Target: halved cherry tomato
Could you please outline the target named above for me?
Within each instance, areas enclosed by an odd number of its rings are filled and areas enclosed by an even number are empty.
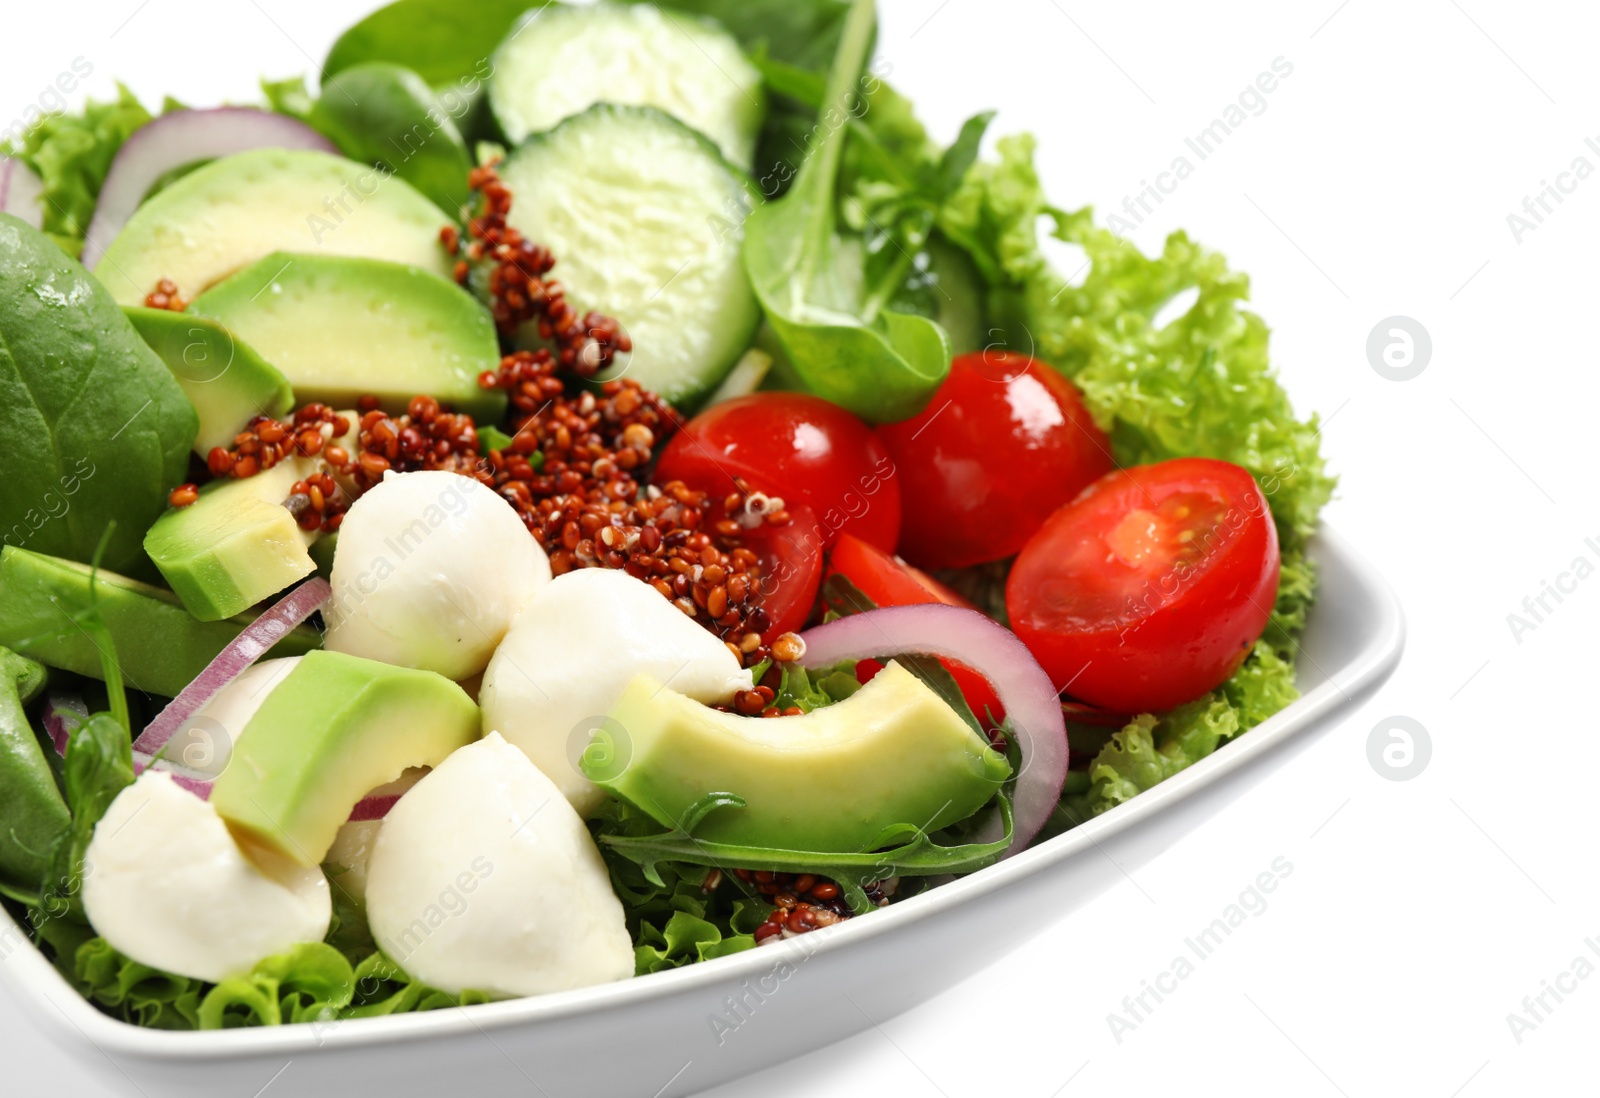
[[[1005,558],[1017,552],[1046,518],[1113,466],[1109,443],[1090,415],[1077,388],[1048,365],[1015,353],[987,351],[956,357],[949,375],[924,411],[913,419],[877,428],[893,459],[905,501],[898,553],[925,568],[961,567]]]
[[[766,614],[767,624],[760,632],[765,642],[770,643],[785,632],[801,632],[814,607],[823,576],[823,558],[812,533],[816,521],[808,508],[800,504],[792,512],[795,521],[780,527],[760,526],[745,537],[746,544],[759,558],[760,578],[758,582],[760,595],[759,609]]]
[[[1019,555],[1007,582],[1007,607],[1012,626],[1059,688],[1089,704],[1121,712],[1163,711],[1198,697],[1231,677],[1265,627],[1276,596],[1280,562],[1277,534],[1265,497],[1249,472],[1231,463],[1201,458],[1185,458],[1110,473],[1048,519]]]
[[[842,534],[829,556],[827,575],[842,574],[877,607],[939,603],[976,609],[970,602],[945,585],[897,558],[849,534]],[[983,722],[991,712],[996,723],[1004,719],[1004,711],[994,690],[981,674],[955,661],[942,661],[953,677],[974,714]],[[876,661],[866,660],[857,665],[857,678],[864,684],[884,667]]]
[[[668,443],[661,456],[654,479],[657,484],[677,479],[720,500],[735,489],[734,477],[743,478],[754,490],[782,498],[792,514],[795,505],[809,506],[815,517],[813,529],[823,546],[831,545],[840,532],[847,531],[889,551],[894,547],[901,520],[901,493],[887,448],[861,419],[828,401],[804,393],[759,392],[717,404],[688,422]]]

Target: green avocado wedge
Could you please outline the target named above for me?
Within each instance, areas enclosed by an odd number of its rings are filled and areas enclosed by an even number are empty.
[[[634,680],[610,714],[611,743],[592,743],[580,762],[586,776],[668,827],[676,827],[690,810],[714,794],[730,794],[744,803],[712,813],[693,833],[697,841],[847,854],[871,852],[888,828],[909,823],[930,833],[971,815],[991,799],[1010,775],[1010,765],[923,682],[893,662],[850,698],[800,716],[764,719],[716,711],[643,676]]]
[[[237,273],[191,302],[190,312],[218,321],[268,359],[291,381],[298,401],[320,401],[339,408],[354,406],[361,395],[375,395],[384,409],[401,413],[416,395],[426,394],[485,423],[498,421],[507,406],[505,393],[482,389],[477,378],[500,365],[499,345],[491,314],[461,287],[419,268],[372,259],[276,252]]]
[[[219,323],[204,317],[142,307],[126,307],[123,311],[147,345],[161,357],[196,409],[201,424],[192,450],[204,458],[214,447],[228,448],[251,418],[262,414],[280,420],[294,408],[294,390],[284,375]]]
[[[211,803],[237,834],[303,866],[319,865],[354,807],[369,791],[396,779],[408,768],[438,765],[455,750],[480,738],[480,709],[458,685],[432,672],[402,668],[340,653],[319,651],[308,654],[275,688],[241,733],[228,766],[212,788]]]
[[[113,637],[129,639],[115,654],[130,685],[143,692],[168,697],[178,694],[253,619],[251,615],[204,623],[187,612],[173,593],[100,569],[97,579],[99,609]],[[101,655],[93,639],[67,619],[91,606],[89,566],[12,547],[0,549],[0,644],[48,666],[95,678],[101,678]],[[268,653],[268,658],[301,655],[322,645],[319,632],[304,626],[297,628]]]
[[[46,236],[10,215],[0,214],[0,466],[0,542],[79,560],[91,559],[108,524],[117,524],[101,559],[106,567],[121,571],[147,569],[139,539],[165,507],[167,492],[184,480],[199,421],[193,407],[165,365],[142,341],[101,285]]]
[[[402,180],[392,177],[383,169],[314,150],[257,149],[220,158],[170,184],[140,206],[95,265],[95,273],[120,305],[140,305],[161,280],[170,280],[189,300],[240,269],[273,252],[287,250],[331,256],[368,257],[419,266],[448,279],[454,262],[439,245],[439,230],[454,219]]]

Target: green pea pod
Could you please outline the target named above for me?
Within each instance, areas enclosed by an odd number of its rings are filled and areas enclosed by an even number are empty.
[[[36,901],[38,884],[44,877],[51,851],[69,826],[69,814],[40,744],[22,706],[44,686],[45,670],[39,664],[0,647],[0,893],[22,901]]]
[[[822,112],[812,132],[821,136],[807,157],[787,196],[757,208],[747,222],[744,249],[745,266],[767,317],[805,388],[870,420],[888,423],[920,412],[949,371],[951,355],[949,337],[935,321],[888,307],[892,291],[903,279],[909,254],[869,286],[862,239],[839,232],[835,195],[849,122],[865,99],[857,83],[873,39],[874,15],[872,0],[858,0],[851,11],[829,80]]]
[[[447,211],[457,215],[470,198],[467,180],[472,164],[450,105],[463,110],[466,101],[441,99],[416,72],[390,62],[370,62],[349,67],[330,79],[308,117],[311,125],[335,142],[349,158],[386,167]]]

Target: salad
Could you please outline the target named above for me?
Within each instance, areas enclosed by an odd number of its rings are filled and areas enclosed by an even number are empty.
[[[849,921],[1006,858],[1126,801],[1252,729],[1295,698],[1294,657],[1316,586],[1306,547],[1331,492],[1314,419],[1298,419],[1268,362],[1266,324],[1244,308],[1248,280],[1179,232],[1153,257],[1043,195],[1028,134],[1003,137],[981,156],[992,112],[978,113],[942,148],[874,62],[871,0],[668,0],[586,6],[398,0],[346,31],[327,57],[315,95],[299,79],[263,83],[263,105],[148,109],[130,94],[38,120],[0,160],[0,902],[67,980],[108,1014],[145,1027],[203,1029],[375,1016],[570,989],[702,962]],[[1068,280],[1042,254],[1042,232],[1083,249],[1088,275]]]

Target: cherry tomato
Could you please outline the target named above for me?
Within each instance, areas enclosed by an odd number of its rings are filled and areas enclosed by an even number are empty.
[[[840,532],[847,531],[888,551],[893,549],[901,521],[901,493],[887,449],[862,420],[830,402],[804,393],[760,392],[719,403],[688,422],[665,446],[654,479],[658,484],[677,479],[721,499],[734,490],[734,477],[742,477],[753,489],[782,498],[791,513],[795,504],[809,507],[817,520],[814,529],[824,547],[831,545]]]
[[[913,563],[926,568],[962,567],[1004,558],[1016,553],[1049,515],[1114,466],[1107,437],[1094,423],[1076,387],[1048,365],[1015,353],[987,351],[956,357],[947,378],[924,411],[913,419],[877,428],[893,459],[903,498],[914,503],[903,511],[898,552]]]
[[[842,534],[829,556],[827,575],[842,574],[877,607],[939,603],[976,609],[970,602],[948,587],[896,557],[849,534]],[[989,712],[997,723],[1005,717],[997,695],[985,677],[965,665],[951,661],[942,661],[953,677],[974,714],[983,722]],[[857,665],[857,678],[863,683],[869,681],[884,665],[868,659]]]
[[[783,633],[802,631],[813,609],[823,576],[823,558],[812,533],[816,522],[809,509],[800,504],[793,512],[794,521],[782,527],[761,526],[745,538],[747,546],[758,555],[761,579],[757,582],[760,595],[759,609],[767,615],[767,625],[761,632],[764,641],[770,643]]]
[[[1006,600],[1012,627],[1063,692],[1093,705],[1120,712],[1162,711],[1198,697],[1231,677],[1265,627],[1278,590],[1280,558],[1276,531],[1264,495],[1249,472],[1231,463],[1201,458],[1185,458],[1110,473],[1049,518],[1020,554],[1008,578]]]

